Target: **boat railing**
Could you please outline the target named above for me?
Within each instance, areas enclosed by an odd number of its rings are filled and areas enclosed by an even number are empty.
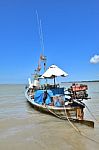
[[[54,84],[56,85],[50,84],[44,84],[40,86],[40,89],[44,89],[42,90],[49,89],[53,89],[60,88],[59,84]]]

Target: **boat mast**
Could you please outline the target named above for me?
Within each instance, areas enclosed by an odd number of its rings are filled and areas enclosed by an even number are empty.
[[[41,19],[39,19],[38,13],[36,9],[37,22],[38,24],[39,35],[41,48],[42,50],[42,54],[40,56],[37,69],[39,72],[41,69],[41,62],[45,63],[44,64],[44,73],[46,69],[46,56],[44,56],[44,46],[43,33],[42,28]]]

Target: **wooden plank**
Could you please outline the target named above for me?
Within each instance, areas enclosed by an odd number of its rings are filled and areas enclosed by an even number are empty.
[[[76,123],[80,123],[88,126],[94,128],[94,122],[89,120],[83,120],[73,119],[69,119],[72,121]]]

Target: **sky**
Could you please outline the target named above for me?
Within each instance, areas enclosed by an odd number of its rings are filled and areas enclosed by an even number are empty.
[[[28,77],[31,77],[38,64],[39,58],[42,53],[42,47],[40,43],[39,28],[38,24],[36,11],[38,12],[38,16],[42,26],[42,31],[44,47],[44,54],[47,58],[47,69],[50,65],[54,64],[61,68],[67,73],[68,73],[68,77],[61,80],[64,82],[74,81],[93,80],[99,80],[99,0],[2,0],[0,3],[0,84],[13,83],[27,83]],[[43,64],[41,64],[42,68],[41,74],[44,70],[43,68]]]

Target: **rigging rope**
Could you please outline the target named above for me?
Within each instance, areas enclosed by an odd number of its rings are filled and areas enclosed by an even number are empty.
[[[91,115],[96,121],[98,124],[99,122],[92,113],[86,104],[83,105],[83,103],[79,102],[78,103],[76,99],[75,102],[83,106],[85,105],[87,109]]]
[[[62,117],[58,115],[54,112],[50,110],[47,106],[45,106],[50,113],[51,113],[58,118],[62,119]]]
[[[83,136],[92,141],[98,144],[99,144],[99,142],[98,142],[95,140],[90,138],[85,134],[81,131],[72,123],[68,117],[66,110],[65,108],[65,111],[66,117],[71,126],[82,136]]]
[[[99,122],[95,117],[88,107],[89,106],[85,105],[87,109],[91,115],[96,121],[98,124]]]
[[[66,108],[65,105],[64,107],[66,118],[70,124],[76,131],[80,133],[80,131],[70,120],[68,116],[65,108]]]
[[[99,144],[99,142],[89,137],[77,128],[70,120],[68,116],[66,111],[66,107],[64,105],[64,108],[66,117],[65,121],[67,119],[70,125],[74,128],[76,132],[80,134],[82,136],[98,144]],[[46,106],[47,110],[57,117],[57,118],[64,119],[62,117],[58,115],[54,112],[52,111]]]
[[[38,25],[39,35],[40,40],[41,48],[43,51],[43,56],[44,54],[44,43],[43,36],[42,27],[41,20],[39,18],[37,10],[36,11],[37,21]]]

